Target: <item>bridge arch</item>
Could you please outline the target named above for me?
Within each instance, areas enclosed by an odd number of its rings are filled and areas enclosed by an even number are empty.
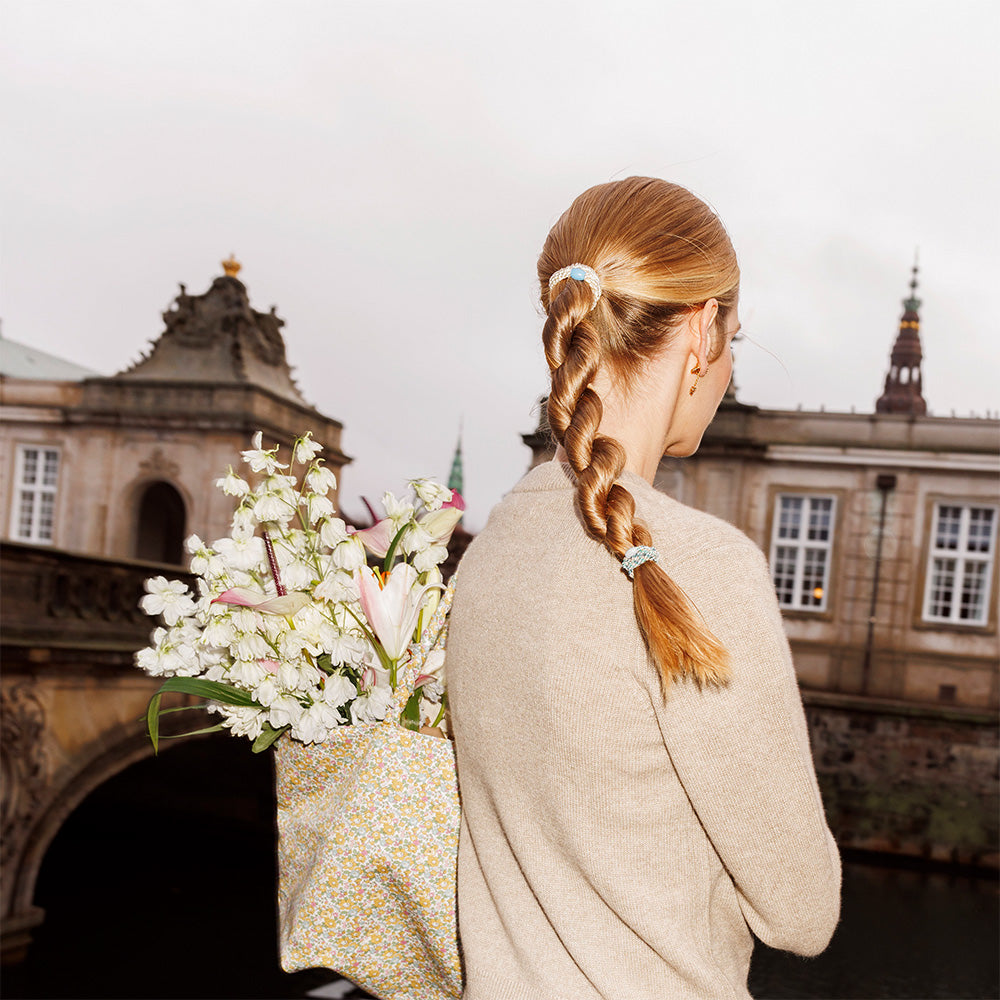
[[[131,765],[153,755],[152,747],[142,727],[138,723],[131,725],[121,725],[107,730],[89,746],[87,756],[79,760],[74,770],[61,774],[58,784],[50,787],[45,804],[35,815],[24,836],[20,862],[15,871],[9,910],[14,915],[37,913],[34,902],[37,879],[47,851],[64,822],[87,797],[101,785]],[[181,734],[191,723],[180,721],[176,715],[163,718],[162,729],[165,735]],[[161,753],[186,740],[184,736],[161,744]]]

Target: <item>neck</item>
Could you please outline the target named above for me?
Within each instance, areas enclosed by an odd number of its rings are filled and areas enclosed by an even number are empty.
[[[600,371],[594,381],[593,387],[602,400],[603,413],[598,433],[615,440],[624,448],[626,459],[624,468],[652,484],[665,449],[664,414],[674,412],[678,401],[683,374],[683,365],[661,365],[654,371],[647,372],[633,391],[627,395],[619,384],[612,384]],[[564,462],[569,461],[565,451],[559,444],[555,457]]]

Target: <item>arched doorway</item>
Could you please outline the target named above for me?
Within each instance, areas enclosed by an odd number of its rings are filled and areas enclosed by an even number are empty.
[[[253,755],[247,741],[220,734],[186,741],[128,767],[95,789],[64,822],[46,852],[36,883],[34,902],[46,912],[24,962],[4,970],[4,996],[12,998],[193,998],[197,997],[300,998],[333,976],[324,969],[283,974],[278,963],[276,915],[276,861],[271,753]]]
[[[186,511],[184,501],[177,489],[167,482],[161,481],[149,484],[142,493],[138,505],[134,556],[139,559],[180,565],[184,562],[183,551],[186,523]]]

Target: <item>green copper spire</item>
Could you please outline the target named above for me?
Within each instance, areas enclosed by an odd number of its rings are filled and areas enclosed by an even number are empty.
[[[464,495],[463,472],[462,443],[462,432],[460,426],[460,430],[448,482],[448,488],[459,493]]]

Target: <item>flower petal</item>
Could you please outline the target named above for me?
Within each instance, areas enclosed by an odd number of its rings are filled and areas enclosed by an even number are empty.
[[[395,533],[395,528],[392,520],[387,518],[379,521],[367,529],[357,530],[348,527],[347,531],[361,540],[368,550],[377,557],[385,558]]]
[[[308,593],[294,592],[280,596],[266,595],[248,588],[237,587],[228,590],[213,599],[211,603],[220,603],[252,608],[260,612],[283,616],[293,615],[310,603],[312,599]]]

